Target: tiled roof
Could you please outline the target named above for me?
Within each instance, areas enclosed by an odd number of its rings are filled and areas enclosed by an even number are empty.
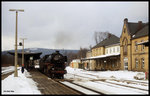
[[[146,36],[149,34],[149,24],[148,24],[140,30],[135,33],[133,37],[133,39],[141,37]]]
[[[133,35],[138,31],[140,30],[138,30],[139,24],[139,23],[128,22],[128,27],[131,35]],[[147,23],[141,23],[141,29],[147,25]]]
[[[95,48],[103,46],[106,46],[119,43],[120,42],[120,38],[112,34],[111,33],[110,37],[107,38],[102,41],[92,48],[92,49]]]

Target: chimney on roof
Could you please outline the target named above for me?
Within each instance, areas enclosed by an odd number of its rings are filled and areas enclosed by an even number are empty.
[[[127,24],[128,20],[127,17],[126,19],[125,17],[124,22],[126,22]]]
[[[137,28],[138,32],[142,27],[142,21],[138,21],[138,30]]]
[[[110,38],[112,34],[108,33],[108,38]]]

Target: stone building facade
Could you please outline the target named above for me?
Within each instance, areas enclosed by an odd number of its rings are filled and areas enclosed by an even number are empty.
[[[121,69],[124,70],[141,71],[146,72],[150,69],[148,69],[149,63],[149,58],[148,60],[149,52],[148,54],[149,47],[145,47],[144,45],[138,45],[138,43],[147,41],[149,37],[148,35],[149,31],[149,24],[147,23],[142,23],[142,21],[136,22],[138,23],[132,22],[128,22],[128,20],[126,17],[124,20],[124,23],[121,36],[120,37],[120,53]]]

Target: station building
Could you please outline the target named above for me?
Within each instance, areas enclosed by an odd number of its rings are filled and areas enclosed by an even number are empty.
[[[79,68],[83,69],[84,65],[82,64],[80,59],[75,59],[71,61],[70,66],[70,67],[75,68]]]
[[[81,59],[83,63],[86,62],[88,66],[87,65],[87,69],[92,70],[119,70],[121,65],[120,64],[120,38],[112,34],[111,34],[107,37],[109,38],[104,39],[103,41],[96,45],[92,48],[91,53],[92,56],[90,57],[83,58]]]
[[[149,47],[144,45],[145,44],[149,45],[148,44],[149,36],[148,37],[149,31],[149,24],[147,23],[142,23],[142,21],[136,22],[128,22],[128,20],[126,17],[124,20],[124,23],[121,36],[120,37],[120,47],[121,51],[120,51],[121,69],[124,70],[138,71],[147,72],[150,70],[148,68],[149,64]]]
[[[149,23],[142,23],[142,21],[136,22],[128,22],[128,19],[126,18],[125,17],[123,26],[122,31],[120,38],[112,34],[98,44],[94,46],[91,50],[87,52],[87,54],[86,58],[81,58],[81,64],[85,65],[84,66],[84,69],[91,70],[125,70],[134,71],[149,72],[149,49],[149,35],[148,37],[149,31]]]

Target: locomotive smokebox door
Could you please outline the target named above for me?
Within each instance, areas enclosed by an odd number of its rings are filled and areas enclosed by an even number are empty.
[[[64,56],[64,61],[67,62],[67,56]]]

